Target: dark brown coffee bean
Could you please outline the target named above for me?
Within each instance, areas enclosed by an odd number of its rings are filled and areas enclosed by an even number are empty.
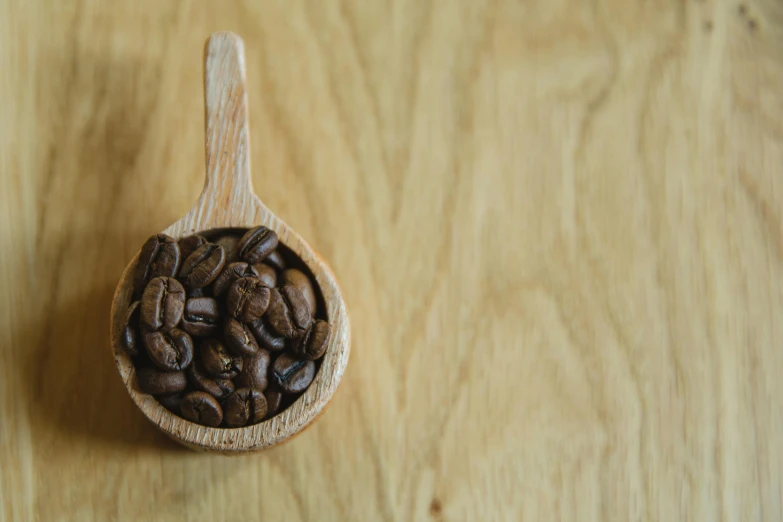
[[[315,373],[315,363],[312,361],[298,359],[288,353],[284,353],[277,358],[273,365],[272,372],[272,376],[275,382],[284,393],[298,393],[304,391],[310,384],[313,380]]]
[[[179,246],[181,259],[184,260],[188,257],[198,248],[204,244],[208,242],[203,236],[197,235],[190,235],[180,240],[178,244]]]
[[[176,241],[171,237],[164,234],[157,234],[149,238],[142,247],[134,272],[134,291],[138,293],[142,292],[149,281],[156,277],[171,277],[175,275],[180,264],[181,257],[179,248]]]
[[[242,357],[233,355],[228,352],[221,342],[216,339],[205,339],[200,345],[200,359],[204,369],[210,376],[219,379],[233,379],[242,370],[243,364]]]
[[[267,387],[268,383],[267,376],[270,363],[270,354],[265,350],[261,349],[255,354],[245,357],[243,363],[243,369],[237,376],[235,380],[237,387],[252,388],[263,392]]]
[[[266,316],[267,322],[278,334],[288,338],[295,338],[304,334],[310,326],[312,319],[307,302],[298,289],[291,285],[286,285],[279,289],[272,289],[269,298],[269,304]]]
[[[227,265],[222,271],[213,284],[213,295],[218,297],[224,294],[236,280],[245,277],[258,277],[259,273],[255,267],[244,262],[236,262]]]
[[[219,400],[223,400],[236,389],[232,381],[227,379],[215,379],[206,373],[200,360],[194,360],[193,364],[188,368],[187,373],[188,380],[195,389],[208,393]]]
[[[279,250],[274,250],[265,260],[265,262],[277,270],[281,271],[285,269],[287,265],[283,256]]]
[[[303,272],[297,269],[290,268],[283,271],[280,276],[280,286],[291,285],[297,288],[307,302],[310,309],[311,316],[314,318],[316,314],[317,302],[313,285],[309,277]]]
[[[187,385],[187,380],[183,371],[162,371],[155,368],[142,368],[137,372],[137,376],[139,387],[143,392],[154,395],[165,394],[171,394],[183,391]]]
[[[183,313],[185,301],[185,290],[177,280],[171,277],[156,277],[149,282],[142,296],[140,307],[140,321],[142,326],[148,330],[170,329],[175,327],[181,320]]]
[[[214,335],[219,330],[220,308],[218,303],[215,299],[207,297],[196,297],[187,300],[185,304],[183,317],[181,323],[181,328],[191,335],[202,337]]]
[[[286,345],[286,339],[283,337],[277,336],[270,326],[265,323],[265,319],[262,317],[248,325],[256,339],[262,347],[272,351],[280,351],[284,349]]]
[[[281,406],[283,395],[282,391],[276,386],[271,386],[264,392],[267,401],[267,418],[273,417],[279,410]]]
[[[227,264],[239,261],[239,242],[242,234],[227,234],[216,238],[213,242],[223,248],[226,254],[226,262]]]
[[[270,288],[273,288],[277,286],[277,273],[275,269],[265,263],[259,263],[251,266],[257,271],[257,276],[262,283]]]
[[[173,413],[177,415],[181,415],[180,405],[184,394],[182,393],[173,393],[175,394],[161,395],[156,397],[159,403],[167,409]]]
[[[166,331],[148,332],[144,334],[144,342],[147,353],[154,364],[161,369],[169,371],[176,371],[183,370],[189,366],[193,359],[193,344],[192,340],[188,334],[182,330],[176,328]]]
[[[321,320],[316,320],[303,337],[290,340],[290,346],[291,352],[296,356],[303,359],[316,360],[323,356],[327,348],[330,337],[330,328],[328,322]]]
[[[126,313],[120,332],[120,344],[130,355],[135,357],[139,355],[140,341],[138,334],[140,305],[140,301],[134,301],[129,307]]]
[[[206,392],[198,391],[188,393],[184,396],[180,405],[182,417],[196,423],[212,427],[217,427],[223,422],[223,411],[218,401]]]
[[[266,414],[267,410],[267,405],[265,396],[260,391],[249,388],[239,388],[225,400],[225,415],[224,420],[227,427],[235,428],[260,422]]]
[[[224,338],[227,347],[233,354],[244,356],[255,354],[259,349],[258,344],[253,334],[247,325],[233,318],[228,318],[224,324]]]
[[[270,289],[262,284],[259,279],[250,277],[244,277],[235,281],[229,289],[226,299],[226,303],[228,311],[232,316],[244,322],[249,323],[254,321],[263,315],[269,305],[270,293]]]
[[[259,263],[275,250],[278,244],[278,236],[275,232],[263,226],[260,226],[249,230],[243,235],[239,243],[239,255],[241,259],[251,264]]]
[[[186,286],[191,289],[204,287],[210,284],[217,278],[224,266],[225,262],[225,252],[221,246],[211,243],[206,243],[195,250],[182,264],[179,277],[184,281]]]

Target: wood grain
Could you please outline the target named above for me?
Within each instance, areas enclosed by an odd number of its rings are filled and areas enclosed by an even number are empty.
[[[783,8],[778,0],[539,0],[203,2],[5,0],[0,2],[0,386],[0,520],[607,520],[770,521],[783,519],[783,181]],[[289,444],[257,455],[229,458],[183,451],[152,428],[128,398],[105,346],[112,289],[144,237],[178,219],[197,197],[204,181],[201,42],[216,29],[237,31],[246,41],[254,187],[266,204],[331,262],[351,313],[352,361],[329,409],[317,423]]]
[[[203,191],[191,209],[179,220],[162,231],[177,240],[197,232],[231,227],[248,228],[263,225],[275,231],[280,241],[307,266],[321,292],[331,333],[327,348],[315,378],[300,398],[282,412],[271,419],[255,425],[231,429],[209,427],[190,422],[168,411],[153,396],[141,391],[137,382],[135,365],[121,344],[123,325],[133,298],[133,272],[139,257],[135,255],[123,272],[112,299],[110,325],[112,354],[123,382],[134,402],[152,423],[171,438],[194,450],[231,454],[264,449],[287,441],[308,426],[319,416],[334,394],[345,371],[350,351],[350,326],[345,304],[333,273],[327,263],[295,232],[270,211],[254,193],[250,176],[249,153],[249,133],[244,46],[240,36],[229,32],[216,32],[206,41],[204,64],[206,177]]]

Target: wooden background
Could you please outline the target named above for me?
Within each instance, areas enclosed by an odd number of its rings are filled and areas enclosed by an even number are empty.
[[[157,0],[80,1],[1,0],[0,19],[0,520],[169,520],[772,521],[783,517],[783,5],[779,0],[331,1],[161,2]],[[165,439],[133,408],[113,365],[108,344],[109,307],[113,289],[127,261],[145,238],[179,218],[197,197],[203,182],[202,44],[214,30],[234,30],[245,38],[251,111],[253,179],[260,197],[330,261],[340,281],[352,318],[353,348],[347,374],[330,408],[315,426],[289,444],[261,454],[235,458],[189,453]]]

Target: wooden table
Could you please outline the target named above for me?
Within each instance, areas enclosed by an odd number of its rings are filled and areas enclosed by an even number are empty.
[[[170,2],[146,0],[54,2],[2,0],[0,9],[0,520],[391,520],[772,521],[783,517],[783,123],[783,8],[778,0],[514,1]],[[253,178],[262,200],[332,262],[352,317],[353,351],[347,374],[330,408],[315,426],[285,447],[234,459],[182,450],[157,432],[134,408],[118,377],[108,349],[109,300],[122,268],[145,238],[180,217],[196,198],[203,182],[202,44],[209,32],[226,29],[242,34],[246,43],[251,112]]]

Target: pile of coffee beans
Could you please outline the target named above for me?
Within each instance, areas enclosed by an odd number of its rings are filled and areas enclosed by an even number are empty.
[[[262,226],[251,229],[215,231],[189,236],[177,241],[163,233],[150,237],[143,246],[133,274],[133,300],[126,313],[119,341],[135,363],[139,389],[156,397],[166,408],[188,420],[208,426],[233,428],[257,423],[284,410],[311,384],[329,342],[330,326],[324,318],[320,295],[301,261],[278,245],[278,237],[274,231]]]

